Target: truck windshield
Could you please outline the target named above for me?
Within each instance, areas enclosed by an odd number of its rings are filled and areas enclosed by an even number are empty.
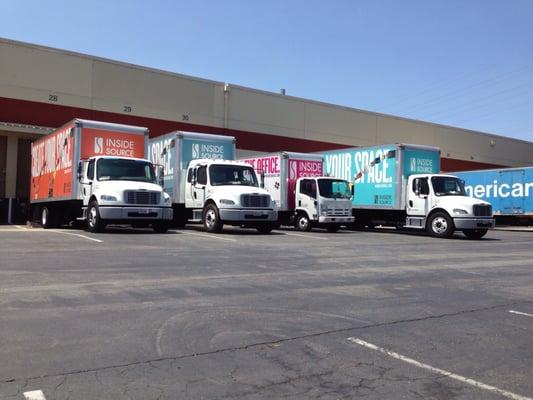
[[[255,173],[252,167],[233,165],[211,165],[209,168],[210,181],[212,186],[231,185],[235,185],[252,186],[257,187],[258,185]]]
[[[431,180],[434,192],[436,196],[466,196],[464,182],[456,177],[432,177]]]
[[[99,159],[97,163],[97,178],[99,181],[120,180],[136,181],[156,183],[156,178],[153,166],[150,162],[139,160],[129,159],[111,158],[109,159]]]
[[[338,198],[347,199],[351,198],[351,190],[347,181],[342,180],[330,179],[318,179],[319,192],[320,196],[328,198]]]

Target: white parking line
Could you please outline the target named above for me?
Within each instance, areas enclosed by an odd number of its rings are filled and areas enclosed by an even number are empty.
[[[237,240],[231,238],[221,237],[215,234],[206,234],[193,232],[185,231],[179,231],[184,234],[191,235],[200,236],[205,238],[222,240],[225,241],[236,242]]]
[[[296,233],[292,233],[284,232],[284,234],[290,236],[294,236],[308,238],[322,240],[328,240],[327,238],[316,236],[301,234]]]
[[[533,314],[531,314],[523,312],[513,310],[509,310],[509,313],[531,317],[533,317]]]
[[[92,241],[100,243],[104,242],[102,240],[93,238],[85,235],[75,233],[67,232],[59,230],[48,230],[51,232],[63,234],[73,236],[83,238]]]
[[[532,398],[523,396],[489,385],[483,383],[467,377],[460,375],[438,368],[433,367],[402,355],[377,346],[357,338],[351,337],[346,340],[354,343],[379,352],[399,360],[430,371],[437,374],[462,382],[480,389],[486,390],[514,400],[533,400]]]
[[[35,390],[33,391],[24,392],[23,394],[25,399],[28,400],[46,400],[46,399],[43,392],[40,390]]]

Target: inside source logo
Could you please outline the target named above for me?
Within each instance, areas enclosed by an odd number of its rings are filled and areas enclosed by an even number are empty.
[[[104,145],[103,138],[101,137],[95,137],[94,140],[94,153],[97,154],[103,154],[104,152]]]
[[[411,158],[410,161],[410,171],[412,172],[416,172],[417,169],[416,158]]]
[[[192,146],[192,157],[193,159],[197,159],[200,158],[200,145],[197,143],[193,143]]]

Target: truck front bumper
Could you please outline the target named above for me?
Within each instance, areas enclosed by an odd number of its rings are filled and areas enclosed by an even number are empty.
[[[172,220],[173,216],[173,211],[171,207],[136,207],[104,206],[100,205],[99,208],[100,217],[105,220]]]
[[[352,216],[320,216],[318,220],[319,224],[342,224],[353,223],[354,221],[354,217]]]
[[[220,219],[224,222],[240,222],[244,223],[265,222],[277,222],[277,211],[270,209],[242,209],[220,208],[219,213]]]
[[[495,220],[492,218],[487,218],[475,217],[473,218],[454,218],[454,225],[457,230],[478,229],[490,229],[494,228],[495,224]]]

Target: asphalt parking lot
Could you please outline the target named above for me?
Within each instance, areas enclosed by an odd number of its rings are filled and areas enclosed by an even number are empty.
[[[49,230],[4,225],[0,230],[0,399],[16,399],[43,395],[47,400],[74,399],[349,399],[533,399],[533,232],[491,231],[483,241],[467,241],[461,236],[447,240],[396,231],[342,232],[331,234],[318,230],[307,234],[284,229],[265,236],[252,230],[226,229],[223,234],[209,235],[194,227],[157,235],[148,230],[116,229],[97,235],[78,230]]]

